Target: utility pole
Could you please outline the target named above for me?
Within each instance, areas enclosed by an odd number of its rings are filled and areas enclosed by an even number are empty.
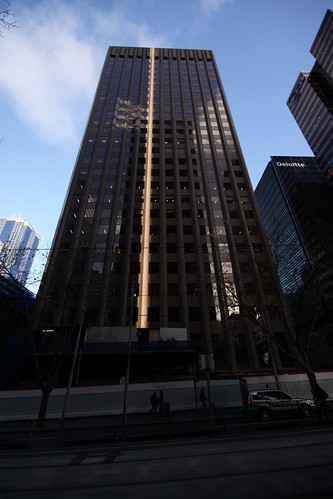
[[[130,315],[129,334],[128,338],[127,361],[126,367],[125,384],[124,390],[123,409],[122,435],[123,439],[125,435],[125,429],[127,421],[127,402],[128,390],[130,371],[131,354],[132,332],[133,312],[134,290],[134,281],[132,281],[131,292]]]
[[[207,392],[208,404],[212,433],[215,434],[215,430],[214,409],[211,394],[210,373],[214,368],[214,355],[207,353],[203,355],[199,355],[200,370],[204,371],[206,375]]]
[[[68,381],[62,414],[60,422],[60,429],[62,429],[64,422],[66,414],[67,405],[70,394],[70,392],[72,385],[74,371],[76,362],[79,344],[82,332],[84,318],[85,312],[85,308],[83,307],[81,315],[80,326],[79,324],[79,329],[76,340],[75,347],[72,360],[70,373]]]

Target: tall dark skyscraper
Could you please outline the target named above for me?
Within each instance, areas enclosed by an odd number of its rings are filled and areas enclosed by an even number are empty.
[[[313,356],[312,363],[318,368],[330,368],[333,349],[332,334],[333,325],[331,312],[333,305],[333,200],[332,190],[313,157],[272,157],[263,174],[255,191],[260,211],[276,263],[282,288],[291,310],[298,332],[312,328],[316,331],[312,347]],[[330,357],[326,356],[329,352],[327,341],[332,343]],[[319,356],[319,346],[323,350]]]
[[[310,72],[301,72],[288,99],[287,104],[310,147],[316,159],[318,164],[327,177],[333,187],[333,59],[332,55],[333,47],[333,11],[328,9],[310,50],[311,54],[315,57],[316,61]]]
[[[162,344],[167,351],[187,342],[195,353],[215,354],[215,368],[229,372],[270,370],[273,350],[277,367],[282,367],[278,351],[268,340],[260,325],[282,338],[284,334],[284,316],[274,285],[272,266],[249,178],[213,55],[210,50],[192,50],[109,47],[86,129],[55,236],[47,268],[38,294],[35,321],[35,327],[64,331],[83,320],[86,344],[103,344],[112,352],[116,344],[127,341],[129,322],[135,331],[134,350],[141,345],[141,352]],[[154,362],[152,354],[146,362],[145,367]]]

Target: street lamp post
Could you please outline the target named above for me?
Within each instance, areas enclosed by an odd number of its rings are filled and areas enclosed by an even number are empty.
[[[207,391],[208,404],[210,420],[212,432],[214,435],[215,433],[214,406],[213,407],[212,396],[211,392],[210,373],[215,369],[214,360],[214,355],[207,353],[199,355],[199,362],[201,371],[205,372]]]
[[[60,423],[60,429],[62,429],[65,419],[67,406],[70,394],[70,392],[72,385],[74,371],[77,357],[79,344],[82,332],[84,316],[85,312],[85,308],[83,308],[82,311],[79,329],[76,339],[76,341],[72,360],[70,373],[69,376],[63,408]]]
[[[132,282],[131,291],[130,315],[129,334],[128,338],[127,361],[126,367],[125,384],[124,390],[123,409],[122,433],[122,437],[126,436],[125,435],[125,429],[127,421],[127,402],[128,390],[130,371],[131,354],[132,332],[133,312],[134,290],[134,282]]]
[[[215,427],[214,410],[211,393],[210,375],[211,369],[215,368],[214,367],[213,362],[214,364],[213,357],[211,354],[206,354],[206,378],[207,388],[208,402],[210,418],[212,433],[215,434]]]

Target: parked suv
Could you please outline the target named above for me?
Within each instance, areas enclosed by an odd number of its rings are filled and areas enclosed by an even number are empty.
[[[290,416],[294,416],[309,417],[315,409],[314,403],[312,399],[295,398],[288,394],[280,390],[268,390],[252,391],[247,393],[243,400],[243,413],[255,419],[259,419],[263,421],[268,421],[272,418],[276,418]]]

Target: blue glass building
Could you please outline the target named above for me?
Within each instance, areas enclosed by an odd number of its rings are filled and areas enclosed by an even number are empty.
[[[333,201],[332,190],[314,157],[271,157],[255,191],[257,200],[274,258],[282,288],[290,308],[295,326],[299,331],[313,326],[318,332],[325,330],[325,338],[333,329],[332,319],[333,297]]]
[[[30,224],[22,218],[13,217],[11,218],[1,218],[0,221],[0,273],[6,277],[10,277],[16,280],[22,285],[26,284],[39,243],[40,237]]]

